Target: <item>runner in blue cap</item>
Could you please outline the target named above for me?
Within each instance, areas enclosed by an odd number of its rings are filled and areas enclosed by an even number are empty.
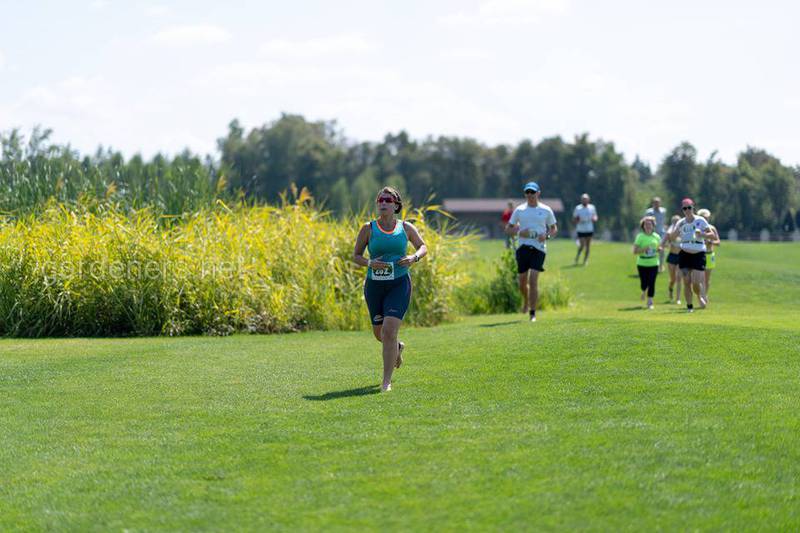
[[[544,271],[543,265],[546,253],[546,241],[557,234],[557,228],[556,219],[551,208],[539,201],[540,193],[540,186],[532,181],[525,184],[523,189],[527,201],[519,206],[513,212],[506,229],[507,235],[517,235],[519,239],[519,245],[516,251],[519,287],[523,300],[523,313],[529,312],[530,322],[536,322],[536,308],[538,300],[538,281],[539,273]]]

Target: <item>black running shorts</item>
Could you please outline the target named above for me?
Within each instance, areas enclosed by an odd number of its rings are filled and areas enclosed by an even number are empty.
[[[685,251],[681,250],[679,254],[679,268],[682,270],[691,270],[704,271],[706,263],[706,256],[705,252],[689,253]]]
[[[543,266],[546,254],[540,250],[530,245],[521,245],[516,251],[516,258],[518,270],[518,273],[522,274],[531,269],[541,272],[545,271],[544,270]]]

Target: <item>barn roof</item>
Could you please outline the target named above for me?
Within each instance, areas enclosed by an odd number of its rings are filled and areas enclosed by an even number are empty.
[[[483,212],[500,213],[505,209],[509,201],[513,203],[515,207],[524,202],[524,199],[508,198],[448,198],[443,201],[443,209],[453,214],[464,213],[476,213]],[[540,201],[548,206],[556,213],[563,212],[564,208],[563,203],[559,198],[541,198]]]

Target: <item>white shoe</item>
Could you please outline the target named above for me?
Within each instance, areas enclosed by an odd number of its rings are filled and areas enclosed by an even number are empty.
[[[676,302],[677,305],[681,305],[681,301],[679,298]]]
[[[536,322],[536,316],[534,315],[532,316],[530,316],[530,320],[528,321],[532,322]]]
[[[687,311],[689,313],[693,313],[694,309],[692,308],[688,308]]]
[[[707,305],[707,302],[705,298],[701,297],[699,299],[700,303],[700,307],[701,309],[705,309]]]
[[[387,384],[389,385],[383,386],[381,388],[381,392],[386,393],[386,392],[390,392],[392,389],[392,388],[391,384]]]

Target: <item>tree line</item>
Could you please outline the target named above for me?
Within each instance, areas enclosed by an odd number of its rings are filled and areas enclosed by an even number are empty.
[[[384,183],[398,188],[411,203],[420,205],[448,198],[521,197],[519,186],[529,179],[539,180],[545,197],[560,198],[569,211],[583,191],[590,194],[601,215],[600,228],[623,231],[635,226],[651,196],[660,195],[668,208],[687,195],[714,213],[714,221],[720,229],[790,231],[800,225],[800,167],[788,167],[763,150],[749,146],[739,154],[735,165],[725,164],[714,155],[700,162],[695,147],[684,141],[666,155],[655,170],[637,157],[629,163],[613,143],[581,134],[568,141],[556,136],[535,143],[526,139],[515,145],[490,146],[472,138],[443,136],[413,139],[404,131],[388,134],[379,142],[356,142],[345,137],[335,121],[309,121],[298,115],[284,114],[278,119],[246,131],[237,119],[230,123],[226,135],[218,140],[219,154],[200,156],[187,151],[171,157],[157,155],[148,161],[137,155],[126,160],[121,153],[99,148],[95,154],[81,156],[73,148],[49,143],[50,130],[34,130],[27,140],[16,130],[0,136],[2,155],[0,162],[0,210],[8,212],[30,211],[52,199],[64,202],[96,200],[114,202],[123,207],[139,208],[149,206],[171,216],[191,211],[217,200],[272,204],[294,185],[308,188],[324,208],[343,215],[372,204],[375,192]]]

